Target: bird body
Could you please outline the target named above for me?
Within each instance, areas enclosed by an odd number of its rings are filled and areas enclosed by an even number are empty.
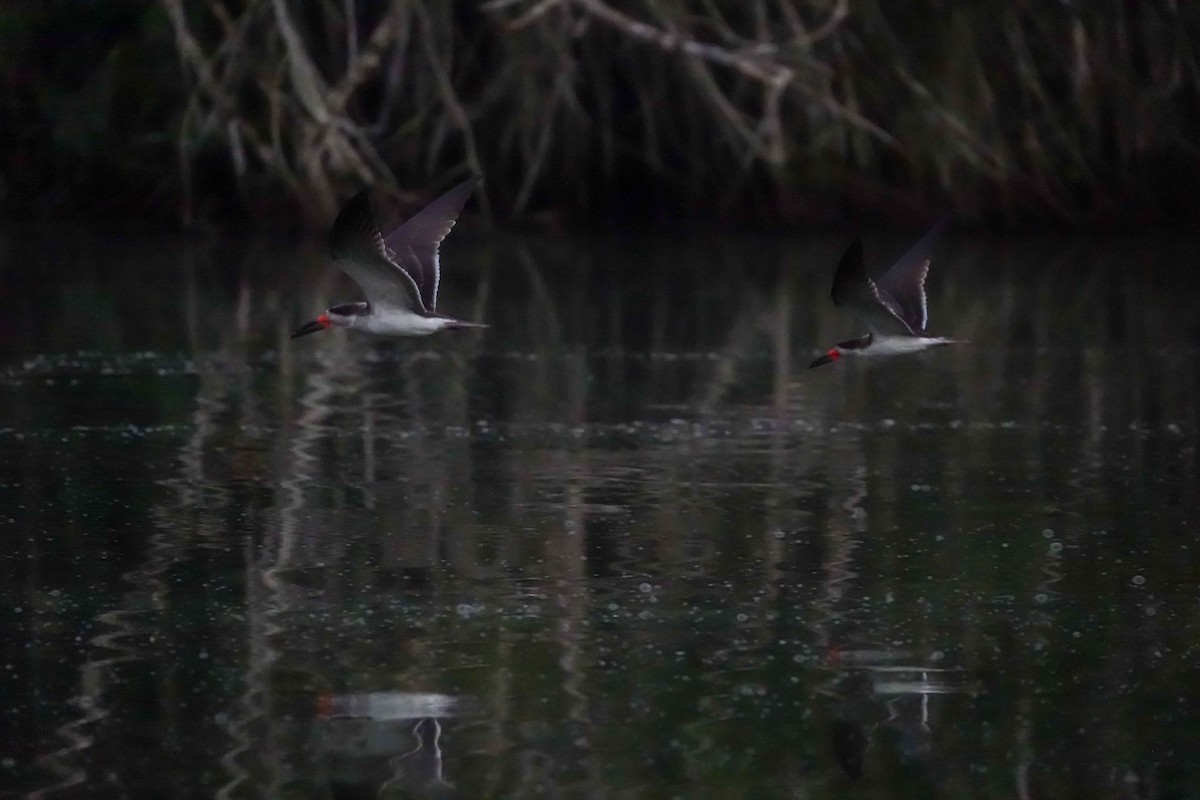
[[[842,355],[873,357],[901,355],[919,352],[936,346],[954,343],[954,339],[938,337],[915,336],[889,336],[873,337],[870,345],[855,349],[843,350]]]
[[[865,270],[861,240],[855,240],[843,255],[835,274],[831,295],[835,305],[850,311],[867,327],[869,333],[864,336],[839,343],[810,364],[810,368],[834,362],[844,356],[859,357],[892,356],[919,352],[930,348],[955,343],[951,338],[925,336],[928,314],[924,283],[930,262],[930,252],[944,225],[944,220],[936,225],[876,281],[868,277]]]
[[[481,328],[487,325],[455,319],[437,312],[436,304],[440,278],[439,245],[453,225],[478,179],[471,178],[443,194],[385,237],[378,230],[366,192],[361,192],[346,203],[335,220],[329,234],[331,255],[336,264],[360,286],[367,301],[334,306],[294,332],[292,339],[336,326],[378,335],[398,337],[424,336],[446,329]]]
[[[423,315],[414,313],[404,309],[385,309],[380,313],[367,315],[358,323],[349,326],[369,333],[388,336],[423,336],[447,329],[460,329],[474,327],[484,328],[484,324],[468,322],[441,315]]]
[[[325,314],[331,326],[344,327],[376,335],[410,337],[428,335],[444,329],[457,329],[487,326],[482,324],[460,320],[436,313],[417,313],[409,309],[385,304],[373,309],[369,303],[364,302],[332,307]],[[321,317],[316,322],[321,323]]]

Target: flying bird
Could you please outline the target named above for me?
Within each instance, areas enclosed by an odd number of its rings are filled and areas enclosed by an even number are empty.
[[[924,283],[930,262],[930,253],[945,224],[943,219],[915,244],[885,273],[874,281],[866,275],[861,239],[856,239],[843,255],[835,274],[831,294],[834,305],[851,311],[870,331],[862,337],[840,342],[810,364],[811,368],[835,362],[844,356],[887,356],[918,352],[932,347],[954,343],[953,339],[924,336],[928,315]]]
[[[386,336],[423,336],[445,329],[483,328],[484,324],[459,320],[436,312],[436,304],[440,278],[439,245],[451,229],[478,179],[473,177],[446,191],[385,237],[379,232],[366,191],[360,192],[347,202],[336,217],[329,234],[331,255],[336,264],[359,285],[367,301],[336,305],[295,331],[291,339],[334,327],[343,327]]]

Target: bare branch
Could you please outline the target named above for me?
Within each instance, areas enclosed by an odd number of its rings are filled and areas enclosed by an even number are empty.
[[[274,15],[286,46],[292,82],[296,90],[297,96],[308,113],[319,123],[326,124],[330,121],[330,112],[326,102],[327,89],[309,54],[301,36],[295,27],[288,9],[287,0],[273,0]]]
[[[653,44],[667,52],[681,52],[697,58],[730,67],[747,77],[767,85],[784,84],[790,82],[793,76],[792,70],[784,66],[720,47],[685,38],[673,32],[664,31],[628,16],[610,7],[600,0],[570,0],[574,4],[603,22],[633,37]]]
[[[333,90],[328,94],[328,105],[334,113],[342,113],[350,97],[357,88],[370,77],[381,64],[383,53],[395,41],[396,23],[395,15],[389,11],[377,25],[368,40],[364,49],[348,66],[346,72]]]
[[[451,118],[459,129],[463,137],[469,164],[475,175],[484,175],[485,171],[478,150],[469,116],[456,95],[453,85],[436,48],[432,20],[424,6],[418,6],[418,12],[425,27],[425,35],[421,39],[445,106]],[[491,212],[486,187],[479,189],[480,205],[486,219],[491,220]]]
[[[508,29],[514,31],[529,26],[543,17],[551,10],[562,5],[563,0],[541,0],[530,9],[519,17],[507,23]]]

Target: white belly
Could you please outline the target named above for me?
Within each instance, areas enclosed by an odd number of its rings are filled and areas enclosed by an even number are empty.
[[[447,326],[450,321],[439,317],[428,317],[413,313],[405,309],[382,309],[371,314],[357,318],[354,328],[378,335],[395,336],[422,336],[431,334]]]
[[[870,346],[857,351],[853,350],[847,352],[854,354],[860,354],[866,356],[885,356],[915,353],[936,346],[950,344],[955,340],[939,337],[895,336],[882,337],[876,336]]]

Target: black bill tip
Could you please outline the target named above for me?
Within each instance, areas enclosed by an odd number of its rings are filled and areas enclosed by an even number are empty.
[[[319,320],[315,320],[305,324],[291,334],[290,338],[293,339],[323,330],[330,326]]]
[[[823,365],[831,363],[837,359],[827,354],[819,357],[809,364],[809,369],[815,368]]]

